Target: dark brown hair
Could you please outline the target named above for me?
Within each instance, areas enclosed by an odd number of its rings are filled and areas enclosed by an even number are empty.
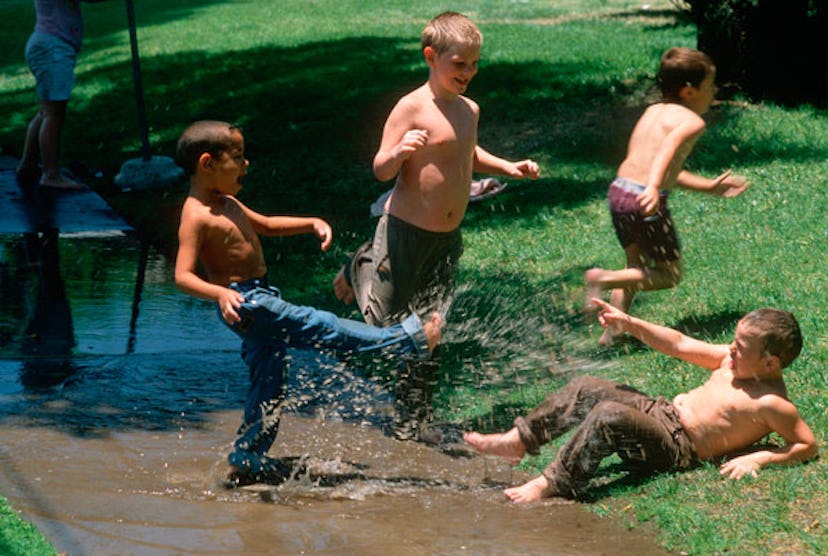
[[[187,176],[194,175],[199,159],[203,153],[207,153],[216,158],[238,146],[238,142],[233,133],[242,131],[239,127],[227,122],[208,120],[194,122],[184,130],[178,140],[175,161],[182,168]]]
[[[792,314],[783,310],[767,308],[752,311],[742,318],[741,322],[758,332],[758,337],[763,353],[779,357],[781,368],[785,368],[791,364],[800,353],[802,346],[802,335],[798,322]]]
[[[688,86],[699,87],[702,81],[709,75],[715,72],[715,66],[711,58],[706,54],[698,50],[682,47],[674,47],[667,50],[662,56],[657,79],[664,100],[671,101],[681,100],[679,94],[683,87]]]

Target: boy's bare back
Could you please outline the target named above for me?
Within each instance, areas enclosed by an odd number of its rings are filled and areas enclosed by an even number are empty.
[[[430,85],[426,83],[400,100],[390,114],[383,133],[383,142],[379,151],[389,148],[400,141],[408,130],[425,130],[426,144],[412,152],[400,169],[389,207],[389,213],[420,228],[433,231],[452,231],[460,225],[468,203],[475,147],[477,142],[478,105],[461,94],[452,98],[439,98]]]
[[[688,108],[676,103],[657,103],[648,108],[638,121],[631,135],[628,145],[627,156],[618,169],[618,176],[645,186],[658,179],[658,171],[664,167],[666,171],[662,182],[656,184],[660,190],[668,190],[676,184],[676,180],[686,158],[705,129],[705,122],[700,116]]]

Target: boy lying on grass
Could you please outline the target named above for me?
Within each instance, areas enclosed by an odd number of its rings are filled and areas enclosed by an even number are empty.
[[[604,458],[616,452],[629,467],[649,473],[690,468],[699,462],[739,453],[721,464],[720,473],[736,480],[746,475],[756,476],[759,469],[767,464],[790,464],[814,458],[818,450],[814,435],[788,397],[781,370],[791,364],[801,351],[802,339],[798,323],[790,313],[776,309],[761,309],[750,312],[739,321],[732,344],[712,344],[693,339],[675,330],[633,317],[595,297],[600,324],[631,334],[654,349],[710,370],[707,381],[689,392],[678,394],[671,402],[662,397],[653,398],[634,389],[609,380],[585,376],[576,378],[549,396],[526,417],[517,417],[514,427],[504,434],[465,433],[464,440],[481,453],[502,456],[516,463],[527,453],[537,454],[540,446],[575,428],[573,436],[560,448],[554,461],[538,477],[520,486],[503,491],[514,502],[530,502],[545,497],[575,498],[584,493],[590,479]],[[744,451],[774,431],[786,441],[785,446]]]

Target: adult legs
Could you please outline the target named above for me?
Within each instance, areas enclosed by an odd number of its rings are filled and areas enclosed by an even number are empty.
[[[21,158],[21,162],[17,170],[17,176],[22,185],[28,186],[33,185],[33,179],[38,173],[38,165],[41,161],[44,184],[59,187],[79,187],[75,182],[70,182],[61,177],[59,164],[60,142],[62,130],[65,120],[68,101],[58,101],[40,100],[40,111],[33,117],[28,126]]]

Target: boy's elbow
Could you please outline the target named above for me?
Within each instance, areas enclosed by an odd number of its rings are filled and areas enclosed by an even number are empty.
[[[809,461],[817,458],[819,454],[819,447],[816,441],[814,441],[806,446],[806,448],[803,453],[802,461]]]
[[[374,164],[373,171],[375,178],[379,181],[384,182],[389,181],[394,178],[390,171],[379,165]]]
[[[186,280],[184,275],[178,272],[174,273],[174,283],[177,288],[182,291],[187,292],[185,285]]]

